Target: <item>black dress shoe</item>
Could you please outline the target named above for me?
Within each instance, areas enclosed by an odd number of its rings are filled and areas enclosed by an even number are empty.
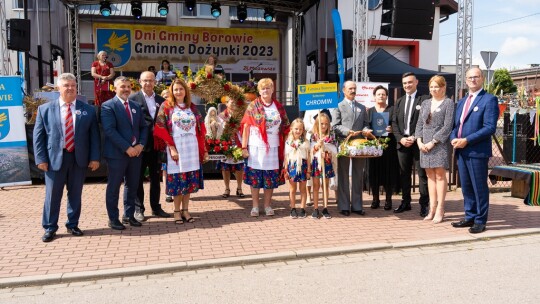
[[[374,201],[373,201],[371,205],[371,209],[378,209],[380,206],[380,201],[378,200]]]
[[[363,210],[353,210],[352,213],[363,216],[364,214],[365,216],[365,211]]]
[[[45,242],[51,242],[54,238],[56,234],[56,232],[50,231],[46,231],[42,237],[42,241]]]
[[[428,214],[429,209],[428,206],[424,205],[421,205],[420,211],[419,215],[422,217],[426,217]]]
[[[169,218],[172,216],[164,211],[165,210],[160,209],[156,211],[151,212],[153,213],[151,214],[157,217],[164,218]]]
[[[484,232],[486,229],[486,225],[484,224],[479,224],[475,223],[470,229],[469,227],[469,232],[474,234]]]
[[[392,209],[392,201],[386,201],[384,208],[384,210],[386,210],[387,211]]]
[[[111,228],[115,230],[124,230],[125,228],[125,227],[118,219],[114,219],[116,220],[109,221],[108,226]]]
[[[83,236],[83,234],[84,234],[82,230],[81,231],[78,227],[75,227],[71,228],[67,228],[67,233],[69,233],[73,235],[74,236]]]
[[[453,227],[457,228],[472,227],[473,227],[474,224],[474,220],[470,219],[472,220],[462,220],[458,222],[453,222],[451,223]]]
[[[140,227],[143,225],[133,217],[130,217],[128,221],[129,225],[133,227]]]
[[[411,206],[410,203],[401,203],[399,207],[395,209],[394,208],[394,213],[401,213],[405,211],[409,211],[411,210]]]
[[[350,211],[346,210],[341,210],[340,213],[341,214],[345,216],[350,216]]]

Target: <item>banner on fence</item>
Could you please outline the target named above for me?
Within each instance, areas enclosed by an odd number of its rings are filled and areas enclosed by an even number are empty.
[[[28,156],[23,105],[23,94],[21,88],[23,78],[16,76],[0,76],[0,173],[0,187],[6,186],[23,185],[31,184],[30,170]]]
[[[375,99],[373,95],[373,91],[377,86],[381,85],[387,89],[388,91],[388,83],[370,82],[357,82],[356,96],[355,99],[356,101],[361,103],[362,104],[367,108],[372,108],[375,104]]]

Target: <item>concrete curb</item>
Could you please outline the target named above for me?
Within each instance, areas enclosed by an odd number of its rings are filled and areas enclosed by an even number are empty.
[[[123,268],[71,273],[62,273],[46,275],[6,278],[0,279],[0,288],[5,288],[66,283],[79,281],[105,279],[123,276],[131,276],[202,269],[215,267],[234,266],[268,262],[311,258],[352,253],[393,249],[399,249],[424,246],[485,241],[491,239],[533,234],[540,234],[540,227],[507,231],[487,231],[479,235],[468,235],[441,239],[394,243],[385,243],[363,244],[329,248],[297,250],[255,255],[233,257],[203,260]]]

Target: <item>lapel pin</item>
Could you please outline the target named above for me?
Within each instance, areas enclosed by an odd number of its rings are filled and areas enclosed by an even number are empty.
[[[420,105],[416,105],[416,110],[420,110],[421,108],[421,106]]]
[[[87,115],[87,113],[88,112],[84,111],[83,110],[82,115]]]
[[[135,115],[136,111],[135,109],[134,109],[132,109],[132,113],[134,113]]]
[[[438,108],[434,111],[439,112],[442,110],[439,108]]]
[[[479,110],[478,106],[475,106],[473,110],[474,112],[475,110],[475,112]]]
[[[80,110],[76,110],[75,113],[76,115],[80,115],[81,113],[81,111]]]

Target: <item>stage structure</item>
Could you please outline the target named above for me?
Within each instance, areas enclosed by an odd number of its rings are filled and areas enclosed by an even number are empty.
[[[0,36],[0,56],[2,56],[0,66],[0,74],[5,76],[12,75],[11,67],[8,63],[11,61],[10,54],[7,47],[7,38],[6,15],[5,6],[2,0],[2,4],[0,6],[0,29],[1,27]]]
[[[369,80],[367,68],[368,52],[368,39],[367,35],[368,21],[368,0],[359,0],[354,2],[354,8],[355,16],[354,20],[353,43],[353,73],[352,77],[355,82],[368,82]]]
[[[292,15],[293,23],[292,28],[296,30],[294,36],[295,41],[293,45],[299,46],[301,37],[297,30],[299,27],[300,18],[301,14],[320,0],[278,0],[274,1],[246,0],[241,1],[218,1],[223,6],[237,6],[244,3],[248,8],[266,8],[271,7],[273,11],[283,12]],[[79,44],[80,40],[79,31],[79,18],[78,13],[80,5],[94,4],[96,5],[100,3],[100,0],[61,0],[68,11],[68,22],[70,59],[71,72],[77,77],[78,81],[79,91],[81,84],[80,49]],[[296,78],[299,75],[298,70],[299,69],[297,57],[295,55],[293,73]],[[215,0],[200,0],[196,2],[210,4],[216,2]],[[130,0],[114,0],[110,3],[130,3]],[[156,1],[142,0],[141,3],[155,3]],[[293,101],[296,97],[294,92]]]
[[[462,97],[462,91],[466,88],[465,75],[466,71],[472,66],[472,55],[473,33],[473,0],[458,0],[457,34],[456,53],[456,75],[455,98],[457,100]]]

